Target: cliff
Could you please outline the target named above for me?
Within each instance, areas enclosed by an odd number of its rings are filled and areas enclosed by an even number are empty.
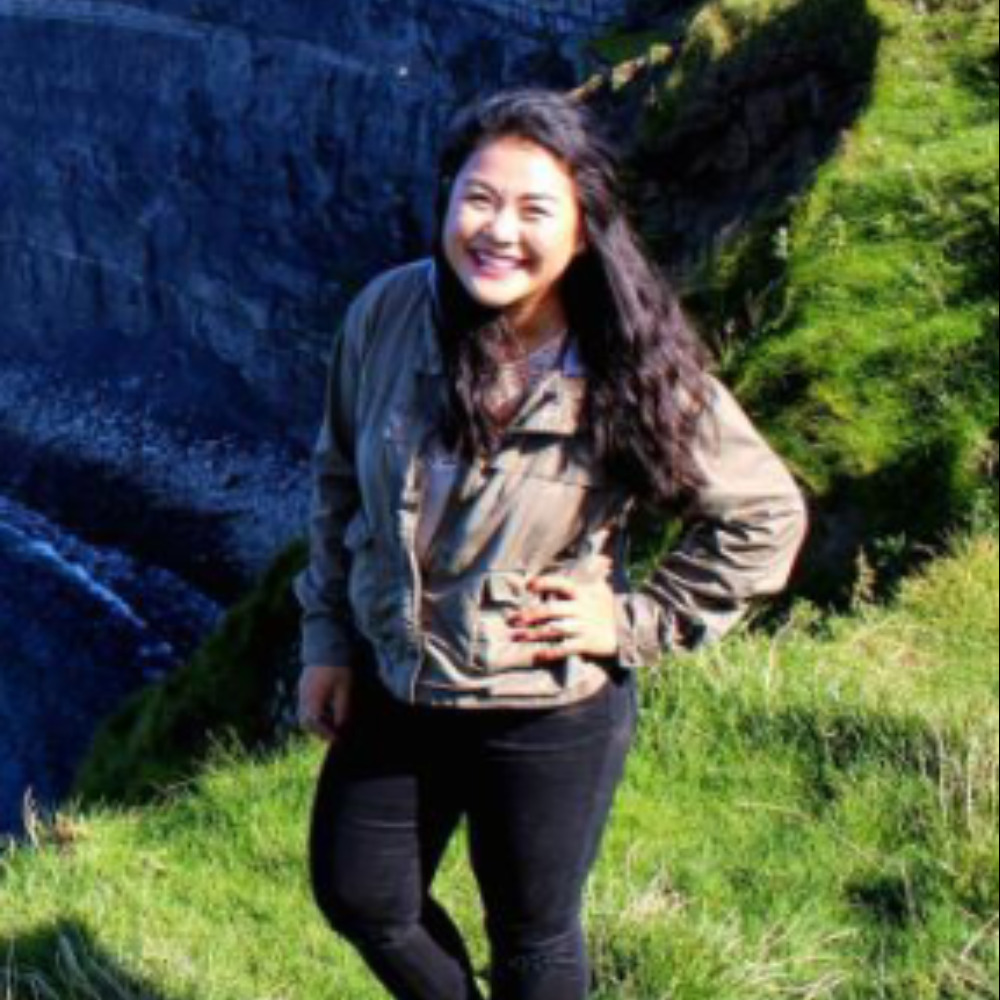
[[[266,428],[307,440],[316,417],[316,365],[345,294],[382,264],[423,250],[429,236],[434,155],[441,124],[461,99],[512,81],[569,83],[579,58],[579,39],[622,9],[623,2],[383,2],[296,3],[255,0],[234,4],[176,0],[136,3],[53,0],[0,0],[0,299],[0,350],[6,358],[36,358],[61,371],[139,377],[148,400],[173,420],[191,414],[256,431]],[[197,391],[204,380],[212,386],[213,406],[194,406],[178,383]]]
[[[337,2],[0,0],[0,390],[0,437],[5,439],[0,488],[81,533],[160,559],[217,590],[233,591],[212,567],[230,562],[256,571],[302,523],[307,485],[304,462],[318,422],[325,352],[341,308],[357,285],[390,262],[425,252],[431,232],[434,162],[441,125],[460,102],[474,94],[517,81],[570,85],[584,60],[581,41],[625,8],[625,0],[545,0],[533,3],[484,0],[341,0]],[[130,524],[106,507],[124,480],[145,498]],[[194,548],[212,566],[199,568],[184,553]],[[199,523],[195,531],[177,528],[178,513]]]

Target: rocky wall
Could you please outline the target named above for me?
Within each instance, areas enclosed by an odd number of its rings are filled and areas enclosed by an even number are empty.
[[[309,439],[321,385],[319,366],[337,313],[350,292],[381,266],[425,251],[432,228],[432,181],[437,139],[447,115],[466,97],[504,84],[534,82],[569,86],[578,79],[581,41],[626,6],[623,0],[461,0],[313,0],[92,2],[88,0],[0,0],[0,338],[0,361],[42,360],[67,377],[88,381],[94,372],[142,386],[145,404],[166,421]]]

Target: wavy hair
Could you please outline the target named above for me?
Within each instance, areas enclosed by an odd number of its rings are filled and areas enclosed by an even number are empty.
[[[437,324],[445,370],[449,377],[449,403],[444,429],[446,440],[468,457],[496,448],[500,436],[486,408],[486,394],[497,370],[491,345],[511,334],[500,312],[480,305],[467,293],[443,252],[442,230],[454,181],[468,157],[481,146],[499,138],[517,137],[544,147],[568,169],[574,181],[586,236],[586,248],[572,259],[558,286],[570,330],[588,375],[583,420],[604,469],[641,499],[654,505],[668,504],[701,481],[691,448],[698,420],[707,405],[706,354],[682,312],[677,295],[649,257],[628,218],[619,178],[619,161],[587,108],[565,94],[545,89],[524,88],[499,92],[461,108],[453,119],[441,146],[437,199],[437,234],[434,246],[437,281]]]

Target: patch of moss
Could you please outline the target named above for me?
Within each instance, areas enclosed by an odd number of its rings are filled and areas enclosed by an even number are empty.
[[[193,774],[216,742],[234,742],[249,747],[266,743],[276,734],[289,683],[297,673],[296,654],[300,611],[291,590],[292,579],[305,562],[305,543],[297,542],[280,554],[253,590],[227,612],[220,627],[203,644],[191,660],[161,682],[137,692],[101,726],[77,776],[75,793],[85,800],[143,801]]]
[[[833,563],[815,558],[817,594],[848,582],[862,547],[876,549],[884,538],[903,539],[899,571],[925,545],[996,497],[996,447],[998,412],[998,245],[997,5],[971,0],[921,4],[884,0],[713,0],[701,7],[644,123],[642,149],[654,147],[691,118],[692,108],[739,100],[744,81],[766,79],[791,45],[835,54],[849,73],[875,52],[874,75],[866,103],[804,188],[781,200],[765,201],[743,224],[722,235],[689,284],[693,291],[687,304],[720,350],[723,373],[804,482],[818,512],[813,551],[837,550]]]
[[[845,73],[861,78],[866,71],[874,26],[863,0],[712,0],[701,5],[692,18],[673,71],[653,97],[651,111],[643,123],[645,141],[653,142],[670,131],[687,108],[703,99],[706,91],[725,90],[726,80],[767,72],[769,63],[782,61],[784,51],[815,49],[843,63]]]
[[[629,32],[613,32],[591,41],[587,47],[589,52],[601,61],[612,65],[640,58],[648,57],[650,53],[669,45],[669,33],[663,29],[657,28],[648,30]]]

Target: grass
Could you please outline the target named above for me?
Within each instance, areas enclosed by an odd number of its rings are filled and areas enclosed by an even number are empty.
[[[997,253],[998,249],[997,4],[970,0],[919,3],[906,0],[716,0],[701,6],[647,124],[651,135],[669,132],[686,108],[738,98],[745,78],[756,83],[793,37],[802,51],[836,53],[849,66],[852,51],[874,58],[867,100],[805,189],[747,222],[713,254],[694,283],[693,306],[708,331],[728,331],[722,344],[725,375],[802,479],[836,535],[852,522],[862,543],[886,534],[905,536],[912,551],[973,511],[985,482],[995,491],[998,369]]]
[[[781,998],[972,1000],[997,997],[997,765],[998,547],[995,531],[968,538],[906,585],[893,607],[860,604],[851,615],[828,617],[801,603],[783,629],[771,636],[749,632],[711,650],[674,660],[644,677],[641,735],[587,896],[589,933],[601,1000],[765,1000]],[[373,1000],[380,995],[353,954],[328,932],[310,899],[304,871],[305,833],[312,786],[323,749],[297,736],[272,753],[254,754],[216,743],[205,771],[144,807],[67,809],[32,826],[30,842],[5,854],[0,865],[0,999],[151,998],[158,1000],[307,1000],[328,996]],[[473,939],[479,961],[485,961],[474,891],[457,841],[441,874],[441,895]]]
[[[609,845],[619,859],[608,878],[595,880],[610,922],[603,930],[610,967],[632,970],[607,997],[889,997],[903,999],[996,996],[997,832],[997,683],[995,670],[997,581],[994,543],[980,541],[908,587],[892,611],[866,606],[850,617],[823,619],[799,608],[799,621],[774,638],[747,637],[691,660],[652,689],[645,739]],[[623,861],[639,876],[628,890],[617,876]],[[644,880],[651,891],[634,894]]]

